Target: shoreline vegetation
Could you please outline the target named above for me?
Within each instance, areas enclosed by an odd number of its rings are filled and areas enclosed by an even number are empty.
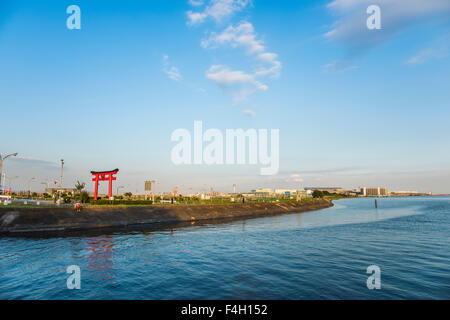
[[[295,196],[245,196],[241,194],[236,194],[229,196],[210,196],[204,199],[198,196],[168,195],[164,196],[156,195],[154,201],[150,200],[150,196],[146,196],[138,195],[137,198],[130,193],[120,196],[115,197],[111,200],[100,197],[97,201],[85,191],[79,193],[71,194],[64,193],[51,195],[46,193],[38,195],[37,193],[30,194],[22,193],[13,193],[10,199],[9,203],[4,203],[10,207],[29,207],[38,206],[42,207],[65,206],[69,206],[73,205],[77,202],[89,207],[96,206],[143,206],[168,204],[177,205],[196,204],[200,205],[205,204],[234,204],[249,203],[276,202],[309,201],[320,198],[332,200],[355,197],[356,196],[328,192],[314,191],[313,196],[303,196],[299,197]],[[58,195],[61,201],[58,203]],[[0,205],[4,202],[0,200]]]
[[[72,232],[112,229],[117,230],[131,230],[137,228],[165,228],[181,224],[193,225],[208,223],[220,223],[220,221],[230,221],[264,217],[317,210],[333,206],[332,199],[309,199],[305,201],[258,202],[240,203],[219,203],[179,205],[116,205],[112,206],[102,205],[91,205],[86,207],[78,214],[72,206],[62,207],[51,206],[45,207],[24,207],[8,205],[0,208],[0,236],[22,236],[39,234],[60,236]]]

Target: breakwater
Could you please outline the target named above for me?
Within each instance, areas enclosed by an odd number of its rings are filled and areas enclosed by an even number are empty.
[[[190,222],[191,223],[213,221],[246,219],[317,210],[333,206],[331,201],[322,199],[302,202],[255,203],[238,204],[186,205],[148,206],[108,207],[87,207],[78,213],[73,208],[20,208],[8,207],[0,208],[0,236],[40,233],[54,233],[111,228],[120,229],[148,226],[168,226],[175,224]]]

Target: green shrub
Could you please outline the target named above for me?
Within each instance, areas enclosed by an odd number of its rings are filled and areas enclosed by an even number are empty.
[[[89,203],[90,201],[90,200],[88,192],[84,191],[82,191],[80,197],[80,201],[83,203]]]
[[[99,199],[101,200],[93,201],[92,204],[99,205],[150,205],[154,203],[150,200],[113,200]]]

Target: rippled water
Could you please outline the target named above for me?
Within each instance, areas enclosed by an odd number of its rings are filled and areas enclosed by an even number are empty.
[[[374,209],[374,199],[349,199],[335,202],[335,207],[318,211],[212,225],[186,227],[163,231],[116,233],[98,236],[84,236],[57,238],[0,238],[0,299],[450,299],[450,197],[379,198],[379,209]],[[66,285],[67,275],[66,268],[70,265],[78,265],[81,269],[81,290],[69,290]],[[369,290],[366,285],[368,265],[378,265],[381,269],[381,290]]]

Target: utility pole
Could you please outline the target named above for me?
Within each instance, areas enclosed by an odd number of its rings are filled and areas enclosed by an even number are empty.
[[[3,161],[7,159],[8,157],[12,156],[16,156],[19,154],[17,153],[12,153],[14,154],[9,154],[3,157],[3,159],[1,155],[0,156],[0,192],[4,190],[3,184],[2,173],[3,175],[2,169]]]
[[[6,179],[6,175],[5,173],[1,173],[1,170],[0,173],[0,177],[1,185],[0,194],[6,193],[5,192],[5,187],[7,186]]]
[[[151,181],[152,189],[151,187],[152,191],[152,202],[154,205],[155,199],[155,195],[156,181],[154,180]]]
[[[11,189],[11,184],[12,180],[19,178],[18,176],[10,177],[6,176],[5,172],[4,174],[3,172],[4,184],[4,190],[2,191],[5,191],[5,187],[9,186],[9,189]]]
[[[61,169],[60,184],[60,188],[62,188],[63,182],[63,173],[64,159],[61,159]]]

